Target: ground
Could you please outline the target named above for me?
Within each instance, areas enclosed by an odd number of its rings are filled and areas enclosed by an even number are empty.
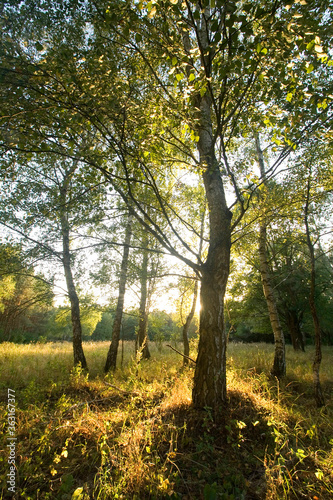
[[[103,368],[108,347],[106,342],[86,343],[84,347],[90,371],[89,375],[78,369],[72,369],[71,344],[31,344],[23,346],[8,343],[0,345],[2,440],[2,498],[76,500],[138,499],[228,500],[313,499],[327,500],[333,497],[333,441],[332,370],[331,363],[333,348],[325,348],[322,370],[322,381],[327,405],[318,411],[313,400],[311,368],[313,349],[308,348],[306,353],[294,353],[289,347],[287,351],[287,377],[282,383],[270,379],[269,372],[274,346],[246,344],[230,344],[228,362],[228,402],[215,421],[209,408],[200,411],[194,410],[191,404],[192,367],[182,369],[182,358],[166,346],[151,346],[152,359],[137,364],[131,343],[124,343],[123,362],[114,375],[103,376]],[[15,495],[8,490],[8,459],[9,415],[15,416]],[[8,401],[8,387],[15,401],[13,410]]]

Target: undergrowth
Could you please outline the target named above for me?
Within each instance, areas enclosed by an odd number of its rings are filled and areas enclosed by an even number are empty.
[[[2,498],[26,499],[85,500],[131,499],[244,500],[300,499],[327,500],[333,497],[333,436],[331,391],[332,387],[332,369],[329,359],[333,349],[328,347],[324,353],[322,377],[327,404],[320,410],[316,409],[313,398],[311,375],[311,349],[306,353],[294,353],[288,349],[288,374],[284,381],[271,380],[268,375],[273,352],[272,346],[238,344],[229,346],[228,376],[229,402],[221,411],[220,420],[214,422],[210,408],[197,412],[191,405],[192,367],[182,369],[182,358],[169,349],[151,346],[152,359],[136,364],[131,343],[125,346],[123,366],[114,373],[105,377],[102,371],[108,346],[101,342],[84,345],[90,371],[88,375],[79,368],[71,369],[72,353],[70,344],[0,345],[2,439],[1,444]],[[8,420],[7,395],[8,387],[16,392],[16,494],[9,494],[6,483],[8,468],[7,432]]]

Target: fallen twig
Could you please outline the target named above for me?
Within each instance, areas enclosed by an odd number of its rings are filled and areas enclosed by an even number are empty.
[[[93,400],[80,402],[73,405],[66,410],[65,411],[63,415],[65,415],[75,408],[78,408],[85,405],[89,408],[89,405],[93,403],[99,403],[104,402],[110,400],[110,397],[106,398],[98,399]]]
[[[134,391],[127,391],[116,386],[105,381],[104,380],[104,384],[115,389],[124,394],[130,395],[134,395],[138,396],[140,394]]]
[[[196,364],[196,361],[191,358],[188,356],[182,353],[173,347],[169,344],[166,344],[167,347],[169,347],[176,352],[185,358],[191,361]]]

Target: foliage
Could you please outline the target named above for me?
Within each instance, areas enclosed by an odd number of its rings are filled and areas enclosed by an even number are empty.
[[[33,266],[26,265],[26,258],[20,247],[15,245],[2,243],[0,246],[0,337],[1,341],[26,341],[35,340],[45,331],[47,319],[53,301],[52,283],[47,282],[42,274],[35,272]]]
[[[308,304],[309,288],[309,269],[307,263],[307,252],[303,239],[297,239],[292,235],[280,234],[272,236],[269,242],[271,265],[271,277],[277,300],[277,306],[286,337],[290,341],[290,329],[293,324],[299,326],[307,342],[311,344],[313,337],[313,326]],[[247,341],[273,340],[262,290],[260,275],[254,257],[253,266],[249,266],[235,275],[229,292],[232,297],[228,302],[228,308],[233,329],[231,339]],[[331,343],[332,333],[330,322],[333,293],[331,276],[332,272],[329,255],[323,255],[319,251],[317,257],[317,282],[316,301],[318,308],[318,313],[323,323],[323,341]],[[293,318],[295,323],[290,324]],[[241,300],[236,298],[242,296]]]

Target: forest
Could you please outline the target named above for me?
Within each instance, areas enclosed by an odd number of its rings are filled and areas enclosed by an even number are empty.
[[[332,415],[333,293],[332,206],[333,11],[330,0],[100,0],[2,0],[0,8],[0,390],[4,437],[0,444],[6,472],[1,479],[2,498],[49,499],[267,499],[329,499],[333,496]]]

